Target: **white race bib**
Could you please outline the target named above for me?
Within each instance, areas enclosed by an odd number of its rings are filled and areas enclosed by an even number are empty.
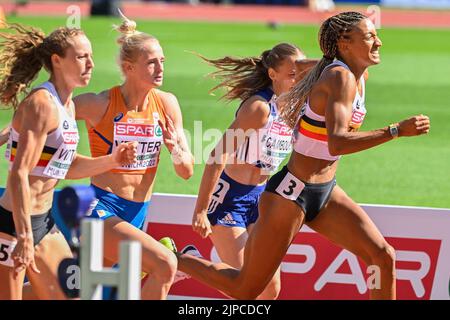
[[[18,241],[14,240],[8,240],[1,238],[0,239],[0,264],[9,267],[13,267],[14,265],[11,255]]]
[[[64,179],[76,154],[77,147],[79,140],[79,136],[78,131],[75,126],[72,130],[63,130],[62,133],[63,141],[57,150],[53,155],[43,172],[47,176],[58,179]],[[66,126],[66,122],[62,125]]]
[[[276,171],[283,161],[292,151],[292,131],[279,117],[275,117],[266,132],[262,134],[259,143],[259,153],[258,157],[263,168],[271,172]]]
[[[208,207],[208,213],[213,213],[216,209],[218,205],[223,203],[225,197],[230,188],[230,184],[226,181],[220,178],[216,186],[216,189],[212,195],[212,197],[210,203]]]
[[[304,183],[289,172],[288,172],[284,178],[276,189],[276,192],[285,198],[289,200],[295,201],[298,198],[305,186],[305,184]]]
[[[113,150],[117,148],[118,145],[123,142],[138,142],[136,161],[132,164],[118,167],[123,170],[145,170],[148,168],[157,167],[159,155],[163,144],[162,129],[157,123],[153,124],[147,119],[129,119],[125,122],[116,122],[114,125],[114,139]]]

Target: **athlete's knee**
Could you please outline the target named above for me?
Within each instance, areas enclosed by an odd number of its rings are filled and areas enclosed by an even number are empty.
[[[260,294],[258,298],[264,300],[276,300],[278,297],[281,290],[281,281],[279,277],[276,277],[271,280],[266,287],[262,293]]]
[[[379,248],[373,251],[370,258],[372,265],[376,265],[382,269],[387,270],[391,270],[393,273],[395,269],[395,258],[396,260],[395,250],[393,247],[386,243],[386,244]]]
[[[233,298],[240,300],[254,300],[263,292],[264,288],[264,287],[257,284],[253,284],[245,283],[240,286],[237,286],[236,289],[232,295]]]
[[[177,258],[173,253],[168,251],[169,252],[163,252],[158,255],[155,262],[153,260],[152,266],[146,268],[145,272],[152,274],[152,276],[160,281],[165,283],[172,282],[175,276],[177,269]]]
[[[238,291],[237,291],[235,296],[233,297],[239,300],[254,300],[261,294],[261,290],[257,290],[253,289],[245,290],[246,289]]]

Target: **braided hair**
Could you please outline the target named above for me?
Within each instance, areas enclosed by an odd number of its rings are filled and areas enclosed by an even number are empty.
[[[365,15],[357,12],[343,12],[329,18],[322,24],[319,33],[319,42],[321,50],[324,53],[322,58],[303,80],[296,84],[288,94],[283,99],[283,107],[281,112],[281,116],[288,125],[293,129],[296,125],[303,106],[312,88],[319,78],[324,69],[333,62],[335,58],[339,58],[338,45],[338,40],[342,38],[347,38],[347,33],[351,31],[359,22],[367,18]]]

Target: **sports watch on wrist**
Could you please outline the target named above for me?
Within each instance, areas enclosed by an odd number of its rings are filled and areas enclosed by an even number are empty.
[[[399,134],[399,125],[397,124],[391,124],[389,127],[389,131],[391,135],[394,138],[392,139],[398,138]]]

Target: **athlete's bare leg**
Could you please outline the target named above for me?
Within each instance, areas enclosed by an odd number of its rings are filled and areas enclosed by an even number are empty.
[[[326,206],[313,221],[306,224],[317,232],[323,235],[331,241],[360,257],[368,265],[377,265],[380,269],[381,277],[381,285],[379,289],[372,289],[370,292],[371,299],[396,299],[395,270],[395,250],[389,245],[373,222],[362,208],[357,204],[337,185],[332,192],[331,198]]]
[[[135,240],[140,242],[142,246],[142,270],[146,272],[149,276],[142,289],[141,298],[150,300],[159,299],[166,299],[168,293],[174,279],[177,268],[177,261],[175,255],[163,245],[144,232],[117,217],[112,217],[104,220],[104,254],[107,259],[111,261],[119,261],[119,243],[124,240]]]
[[[36,273],[29,269],[27,271],[27,276],[31,284],[33,292],[38,299],[53,300],[62,300],[67,299],[58,281],[58,267],[62,260],[66,258],[72,258],[73,255],[67,242],[62,233],[55,226],[35,247],[35,261],[40,273]]]
[[[240,227],[228,227],[220,225],[216,225],[212,227],[212,233],[210,237],[216,249],[221,261],[237,269],[241,269],[244,261],[244,249],[248,238],[248,234],[253,230],[254,224],[250,224],[247,229]],[[280,290],[280,272],[279,267],[276,273],[262,293],[258,297],[257,299],[266,300],[272,300],[277,298]]]
[[[18,300],[22,299],[22,288],[24,280],[25,275],[25,271],[21,272],[20,273],[15,280],[13,276],[14,274],[14,268],[0,264],[0,300]],[[9,242],[15,239],[13,236],[0,232],[0,240],[3,239]],[[6,260],[6,259],[10,257],[6,257],[6,249],[4,244],[2,247],[2,254],[1,252],[2,259]]]
[[[259,204],[259,211],[260,215],[247,241],[244,252],[244,262],[241,272],[225,263],[215,263],[188,255],[178,254],[179,264],[179,269],[189,274],[194,278],[234,298],[241,299],[255,299],[264,289],[275,274],[293,239],[298,232],[304,221],[304,213],[295,203],[285,200],[280,196],[263,191]]]

